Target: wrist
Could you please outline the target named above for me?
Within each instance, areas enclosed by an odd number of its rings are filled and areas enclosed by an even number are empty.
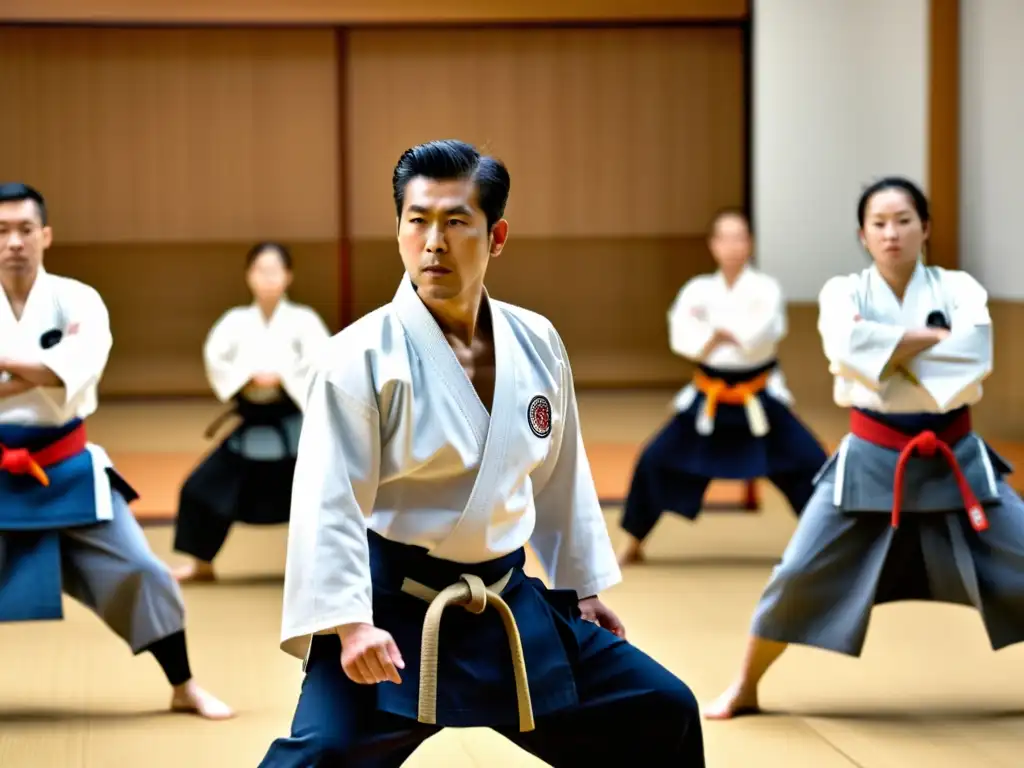
[[[354,622],[340,625],[335,628],[335,632],[341,639],[343,641],[349,636],[359,629],[366,627],[371,627],[374,625],[364,622]]]

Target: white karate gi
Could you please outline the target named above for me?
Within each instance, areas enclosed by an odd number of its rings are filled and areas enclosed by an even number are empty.
[[[754,370],[776,359],[778,345],[788,332],[784,296],[777,280],[748,265],[730,288],[721,272],[694,277],[683,286],[668,313],[670,347],[675,354],[711,368],[729,371]],[[764,390],[785,405],[792,406],[793,398],[780,368],[775,368],[769,376]],[[675,396],[674,405],[676,412],[686,411],[698,395],[698,389],[690,382]],[[717,330],[729,331],[740,344],[719,344],[704,358],[701,352]],[[763,410],[755,402],[748,417],[755,434],[764,435],[768,428]],[[702,413],[697,423],[698,433],[707,434],[714,430],[711,421]]]
[[[282,298],[268,321],[256,304],[232,308],[222,315],[209,332],[203,351],[208,380],[217,398],[226,403],[243,390],[246,397],[257,402],[274,396],[276,388],[268,392],[247,383],[257,373],[275,373],[280,377],[282,390],[301,408],[306,391],[306,380],[312,360],[319,354],[331,334],[321,318],[312,308]]]
[[[81,517],[90,517],[100,524],[76,526],[59,531],[61,572],[52,591],[62,589],[94,612],[137,653],[157,641],[184,629],[184,607],[179,589],[165,565],[154,556],[124,497],[132,490],[116,473],[109,457],[102,447],[89,442],[85,449],[91,457],[93,479],[91,495],[80,483],[65,486],[50,484],[51,493],[35,497],[48,506],[81,505]],[[89,417],[97,410],[97,389],[113,345],[108,312],[97,290],[76,280],[50,274],[40,267],[20,319],[16,319],[6,295],[0,289],[0,357],[44,365],[60,378],[63,386],[35,388],[0,401],[0,444],[9,435],[50,434]],[[20,604],[44,600],[18,589],[0,596],[0,600],[16,615]],[[0,490],[0,506],[9,510],[25,504],[19,493]],[[4,568],[3,548],[18,545],[18,538],[4,543],[4,520],[0,514],[0,569]],[[16,568],[36,565],[11,558]],[[49,560],[41,560],[38,567],[46,568]],[[39,585],[49,574],[40,574]]]
[[[294,482],[285,584],[282,648],[295,656],[304,657],[312,633],[329,633],[342,624],[373,621],[367,529],[394,541],[426,547],[434,557],[471,564],[495,559],[531,543],[556,588],[575,589],[581,599],[616,585],[621,576],[603,518],[581,436],[571,372],[565,347],[549,321],[533,312],[490,299],[497,370],[493,406],[489,415],[436,323],[406,275],[391,303],[364,317],[331,339],[311,378]]]

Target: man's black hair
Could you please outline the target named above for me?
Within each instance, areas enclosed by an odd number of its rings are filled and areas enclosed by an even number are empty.
[[[433,180],[471,179],[475,183],[477,191],[477,204],[486,216],[488,230],[503,217],[510,190],[510,176],[506,167],[500,160],[482,154],[472,146],[459,140],[438,140],[418,145],[406,150],[398,160],[393,173],[393,192],[397,215],[402,215],[406,185],[414,178],[423,177]]]

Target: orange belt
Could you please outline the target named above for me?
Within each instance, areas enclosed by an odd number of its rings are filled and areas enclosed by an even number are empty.
[[[86,449],[87,441],[85,426],[81,424],[65,436],[34,453],[22,448],[8,448],[0,443],[0,470],[19,475],[32,475],[41,485],[49,486],[49,479],[43,468],[60,462],[77,455]]]
[[[767,370],[750,380],[731,385],[726,384],[723,380],[710,377],[698,370],[694,375],[693,382],[697,389],[706,396],[705,411],[709,419],[714,419],[719,404],[744,406],[766,387],[772,371]]]

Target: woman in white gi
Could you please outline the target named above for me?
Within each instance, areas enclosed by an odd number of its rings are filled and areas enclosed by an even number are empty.
[[[875,264],[862,272],[829,279],[819,295],[819,330],[834,379],[834,402],[850,410],[850,431],[820,475],[813,495],[755,613],[750,642],[737,681],[706,711],[709,718],[722,719],[758,710],[757,683],[790,642],[857,656],[861,653],[873,605],[904,600],[928,600],[974,606],[980,613],[994,650],[1024,640],[1024,503],[1002,479],[1012,469],[971,430],[970,407],[982,398],[982,382],[992,371],[992,329],[985,290],[969,274],[925,265],[920,258],[930,225],[928,201],[915,184],[901,178],[885,178],[868,187],[858,203],[860,238]]]
[[[707,488],[712,479],[746,480],[749,490],[757,478],[768,478],[783,494],[797,515],[813,493],[813,479],[828,457],[816,438],[791,410],[793,399],[777,361],[777,346],[787,333],[785,302],[779,282],[749,265],[753,245],[746,215],[730,210],[719,213],[712,222],[708,246],[719,268],[716,273],[694,277],[683,287],[668,314],[671,350],[698,365],[692,381],[675,398],[676,415],[641,451],[624,506],[621,525],[629,537],[619,557],[623,564],[643,560],[643,544],[666,509],[692,521],[699,516]]]
[[[209,581],[216,578],[212,563],[235,521],[251,525],[271,525],[287,523],[306,379],[311,361],[330,334],[314,309],[291,302],[285,294],[292,281],[292,256],[282,244],[267,242],[253,246],[246,257],[246,280],[254,299],[250,305],[232,308],[212,327],[204,347],[204,360],[211,387],[220,401],[233,403],[233,408],[212,424],[207,434],[211,436],[224,418],[237,413],[242,423],[191,473],[181,489],[174,541],[174,550],[193,556],[193,562],[174,571],[179,580]]]
[[[43,195],[25,184],[0,184],[0,528],[0,622],[58,620],[63,617],[62,592],[93,610],[137,655],[149,651],[158,661],[172,687],[171,709],[194,712],[211,720],[232,717],[233,710],[197,685],[190,670],[182,595],[167,567],[154,555],[128,505],[138,495],[113,467],[104,449],[88,441],[85,422],[97,409],[97,389],[112,346],[108,312],[98,292],[81,282],[47,273],[41,262],[53,239]]]
[[[282,638],[283,649],[307,661],[302,689],[290,736],[273,742],[261,766],[268,768],[343,765],[397,766],[440,727],[491,727],[553,767],[621,763],[638,757],[650,768],[705,765],[697,702],[686,685],[625,640],[623,626],[598,594],[621,580],[583,446],[569,361],[559,335],[548,320],[532,312],[494,300],[484,290],[485,269],[506,243],[509,176],[504,166],[461,142],[440,140],[404,152],[393,173],[398,245],[406,273],[392,302],[359,320],[334,337],[312,376],[300,443],[289,533]],[[523,573],[525,544],[532,543],[556,589]]]

